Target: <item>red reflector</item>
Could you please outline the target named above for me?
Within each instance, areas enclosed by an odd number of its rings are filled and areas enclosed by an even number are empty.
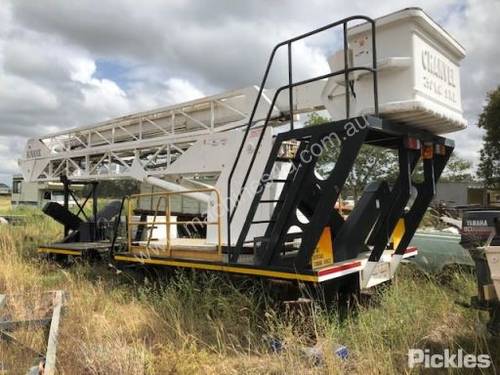
[[[414,150],[418,150],[421,148],[421,144],[419,139],[415,138],[407,137],[409,138],[405,138],[404,143],[406,149]]]

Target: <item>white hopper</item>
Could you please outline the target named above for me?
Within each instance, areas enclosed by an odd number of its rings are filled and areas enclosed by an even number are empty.
[[[410,8],[387,15],[376,20],[376,32],[378,77],[379,113],[381,117],[389,119],[417,128],[424,129],[436,134],[446,133],[464,129],[467,124],[463,117],[460,88],[459,65],[465,54],[463,47],[435,22],[419,8]],[[349,58],[349,66],[372,66],[371,26],[365,23],[348,28]],[[372,74],[366,72],[351,73],[356,97],[351,96],[350,107],[350,117],[365,114],[373,114],[374,110]],[[330,78],[323,92],[323,99],[326,107],[334,119],[345,119],[344,75]],[[328,60],[333,71],[344,69],[344,51],[340,51]]]

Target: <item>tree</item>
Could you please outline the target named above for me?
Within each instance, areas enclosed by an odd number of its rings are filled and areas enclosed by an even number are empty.
[[[344,196],[352,195],[355,201],[359,199],[365,187],[371,182],[383,180],[390,182],[395,181],[399,169],[397,152],[370,145],[363,145],[354,164],[353,168],[346,181],[344,188]],[[472,163],[454,154],[453,153],[441,177],[440,181],[445,182],[464,182],[473,180],[472,169]],[[334,166],[339,154],[340,148],[335,148],[331,147],[326,149],[320,157],[317,170],[319,174],[323,176],[327,175]],[[305,124],[307,126],[312,126],[321,124],[329,120],[317,113],[311,113]],[[420,162],[413,174],[413,182],[419,182],[423,180],[423,170]]]
[[[398,158],[397,153],[389,150],[378,147],[364,144],[361,148],[352,170],[348,177],[344,186],[344,198],[348,195],[352,195],[356,203],[365,187],[371,182],[382,180],[394,180],[398,172]],[[328,147],[320,157],[317,170],[319,174],[325,176],[334,166],[339,154],[340,147]],[[328,119],[316,113],[311,113],[305,124],[307,126],[314,126],[328,121]]]
[[[440,179],[440,181],[445,182],[462,182],[473,181],[473,176],[471,172],[472,168],[472,163],[465,159],[459,157],[453,153],[450,158],[446,166]]]
[[[486,188],[496,188],[500,187],[500,86],[495,90],[488,93],[488,102],[484,107],[478,122],[478,127],[484,129],[485,133],[483,137],[483,147],[480,154],[480,162],[478,171],[478,175],[484,182]]]

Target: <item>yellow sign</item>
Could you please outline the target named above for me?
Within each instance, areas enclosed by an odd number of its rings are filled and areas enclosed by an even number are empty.
[[[332,245],[331,232],[329,227],[326,227],[323,231],[321,236],[315,249],[312,258],[312,268],[315,269],[329,265],[334,262],[333,250]]]

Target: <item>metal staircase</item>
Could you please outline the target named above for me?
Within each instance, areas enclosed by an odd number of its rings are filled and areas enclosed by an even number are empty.
[[[292,237],[300,237],[300,234],[289,235],[287,231],[292,225],[285,225],[286,219],[290,215],[296,216],[294,210],[301,209],[309,213],[310,224],[311,230],[316,233],[310,241],[305,237],[303,242],[313,250],[324,226],[323,224],[313,229],[316,220],[317,205],[305,198],[299,199],[305,188],[309,188],[312,194],[317,194],[321,187],[320,181],[313,181],[314,171],[318,156],[312,156],[310,162],[304,163],[300,156],[305,152],[311,154],[311,148],[331,132],[330,127],[321,127],[294,129],[294,114],[293,101],[294,89],[321,80],[336,76],[343,75],[345,92],[345,113],[348,120],[351,97],[353,89],[350,74],[357,71],[363,71],[373,74],[373,95],[375,115],[378,115],[377,67],[375,22],[366,16],[352,16],[280,43],[273,49],[264,74],[252,113],[228,180],[227,239],[231,245],[231,223],[244,192],[249,190],[246,185],[271,116],[271,111],[267,115],[247,170],[236,199],[231,203],[232,179],[239,162],[246,141],[253,124],[252,120],[259,107],[266,82],[277,51],[286,46],[288,54],[288,84],[277,89],[269,108],[273,108],[280,94],[288,90],[290,109],[289,117],[290,131],[277,136],[245,222],[239,233],[237,243],[230,251],[230,261],[236,263],[245,245],[252,242],[264,248],[257,256],[259,263],[268,264],[276,258],[276,252],[281,251],[284,242]],[[324,75],[296,82],[293,81],[292,46],[296,42],[336,27],[342,27],[344,52],[344,68]],[[371,24],[372,66],[349,66],[347,35],[348,22],[365,21]],[[357,154],[356,148],[345,157],[352,160],[345,163],[343,167],[335,167],[338,175],[334,180],[336,191],[334,195],[326,194],[327,188],[322,192],[335,202]],[[284,141],[297,141],[300,145],[294,159],[289,161],[277,158]],[[270,184],[284,184],[279,200],[274,201],[262,200],[263,190]],[[278,162],[289,162],[292,166],[287,178],[283,180],[272,178],[272,171]],[[253,220],[260,204],[275,204],[271,219],[267,221]],[[251,225],[268,224],[265,235],[257,239],[246,240]],[[305,262],[305,250],[301,250],[298,262],[302,267]],[[302,229],[303,237],[305,232],[303,224],[296,220],[293,224]],[[317,204],[326,204],[322,199]],[[316,241],[313,245],[309,246],[311,241]],[[339,172],[346,175],[343,179]],[[348,140],[345,145],[353,142]],[[348,148],[343,146],[342,151]]]
[[[244,245],[253,242],[256,250],[256,260],[260,265],[279,264],[290,266],[292,262],[298,268],[306,267],[325,226],[330,226],[332,234],[336,234],[344,219],[335,211],[334,206],[367,134],[367,129],[361,131],[355,136],[345,138],[345,131],[341,125],[325,124],[308,128],[297,129],[277,136],[276,140],[257,193],[254,198],[247,220],[239,236],[236,249],[231,260],[235,262]],[[320,179],[315,172],[320,154],[314,153],[313,147],[320,144],[324,138],[329,136],[334,131],[338,131],[339,139],[346,138],[342,143],[338,162],[324,179]],[[292,139],[301,142],[294,158],[290,161],[291,167],[286,179],[274,179],[272,172],[277,160],[278,152],[283,143]],[[249,227],[262,222],[252,220],[260,204],[274,203],[275,206],[264,235],[253,240],[246,240]],[[279,183],[283,185],[279,198],[273,203],[261,199],[266,186]],[[294,259],[287,259],[287,252],[297,250],[290,243],[300,238],[300,247]],[[290,228],[299,228],[294,233]]]

